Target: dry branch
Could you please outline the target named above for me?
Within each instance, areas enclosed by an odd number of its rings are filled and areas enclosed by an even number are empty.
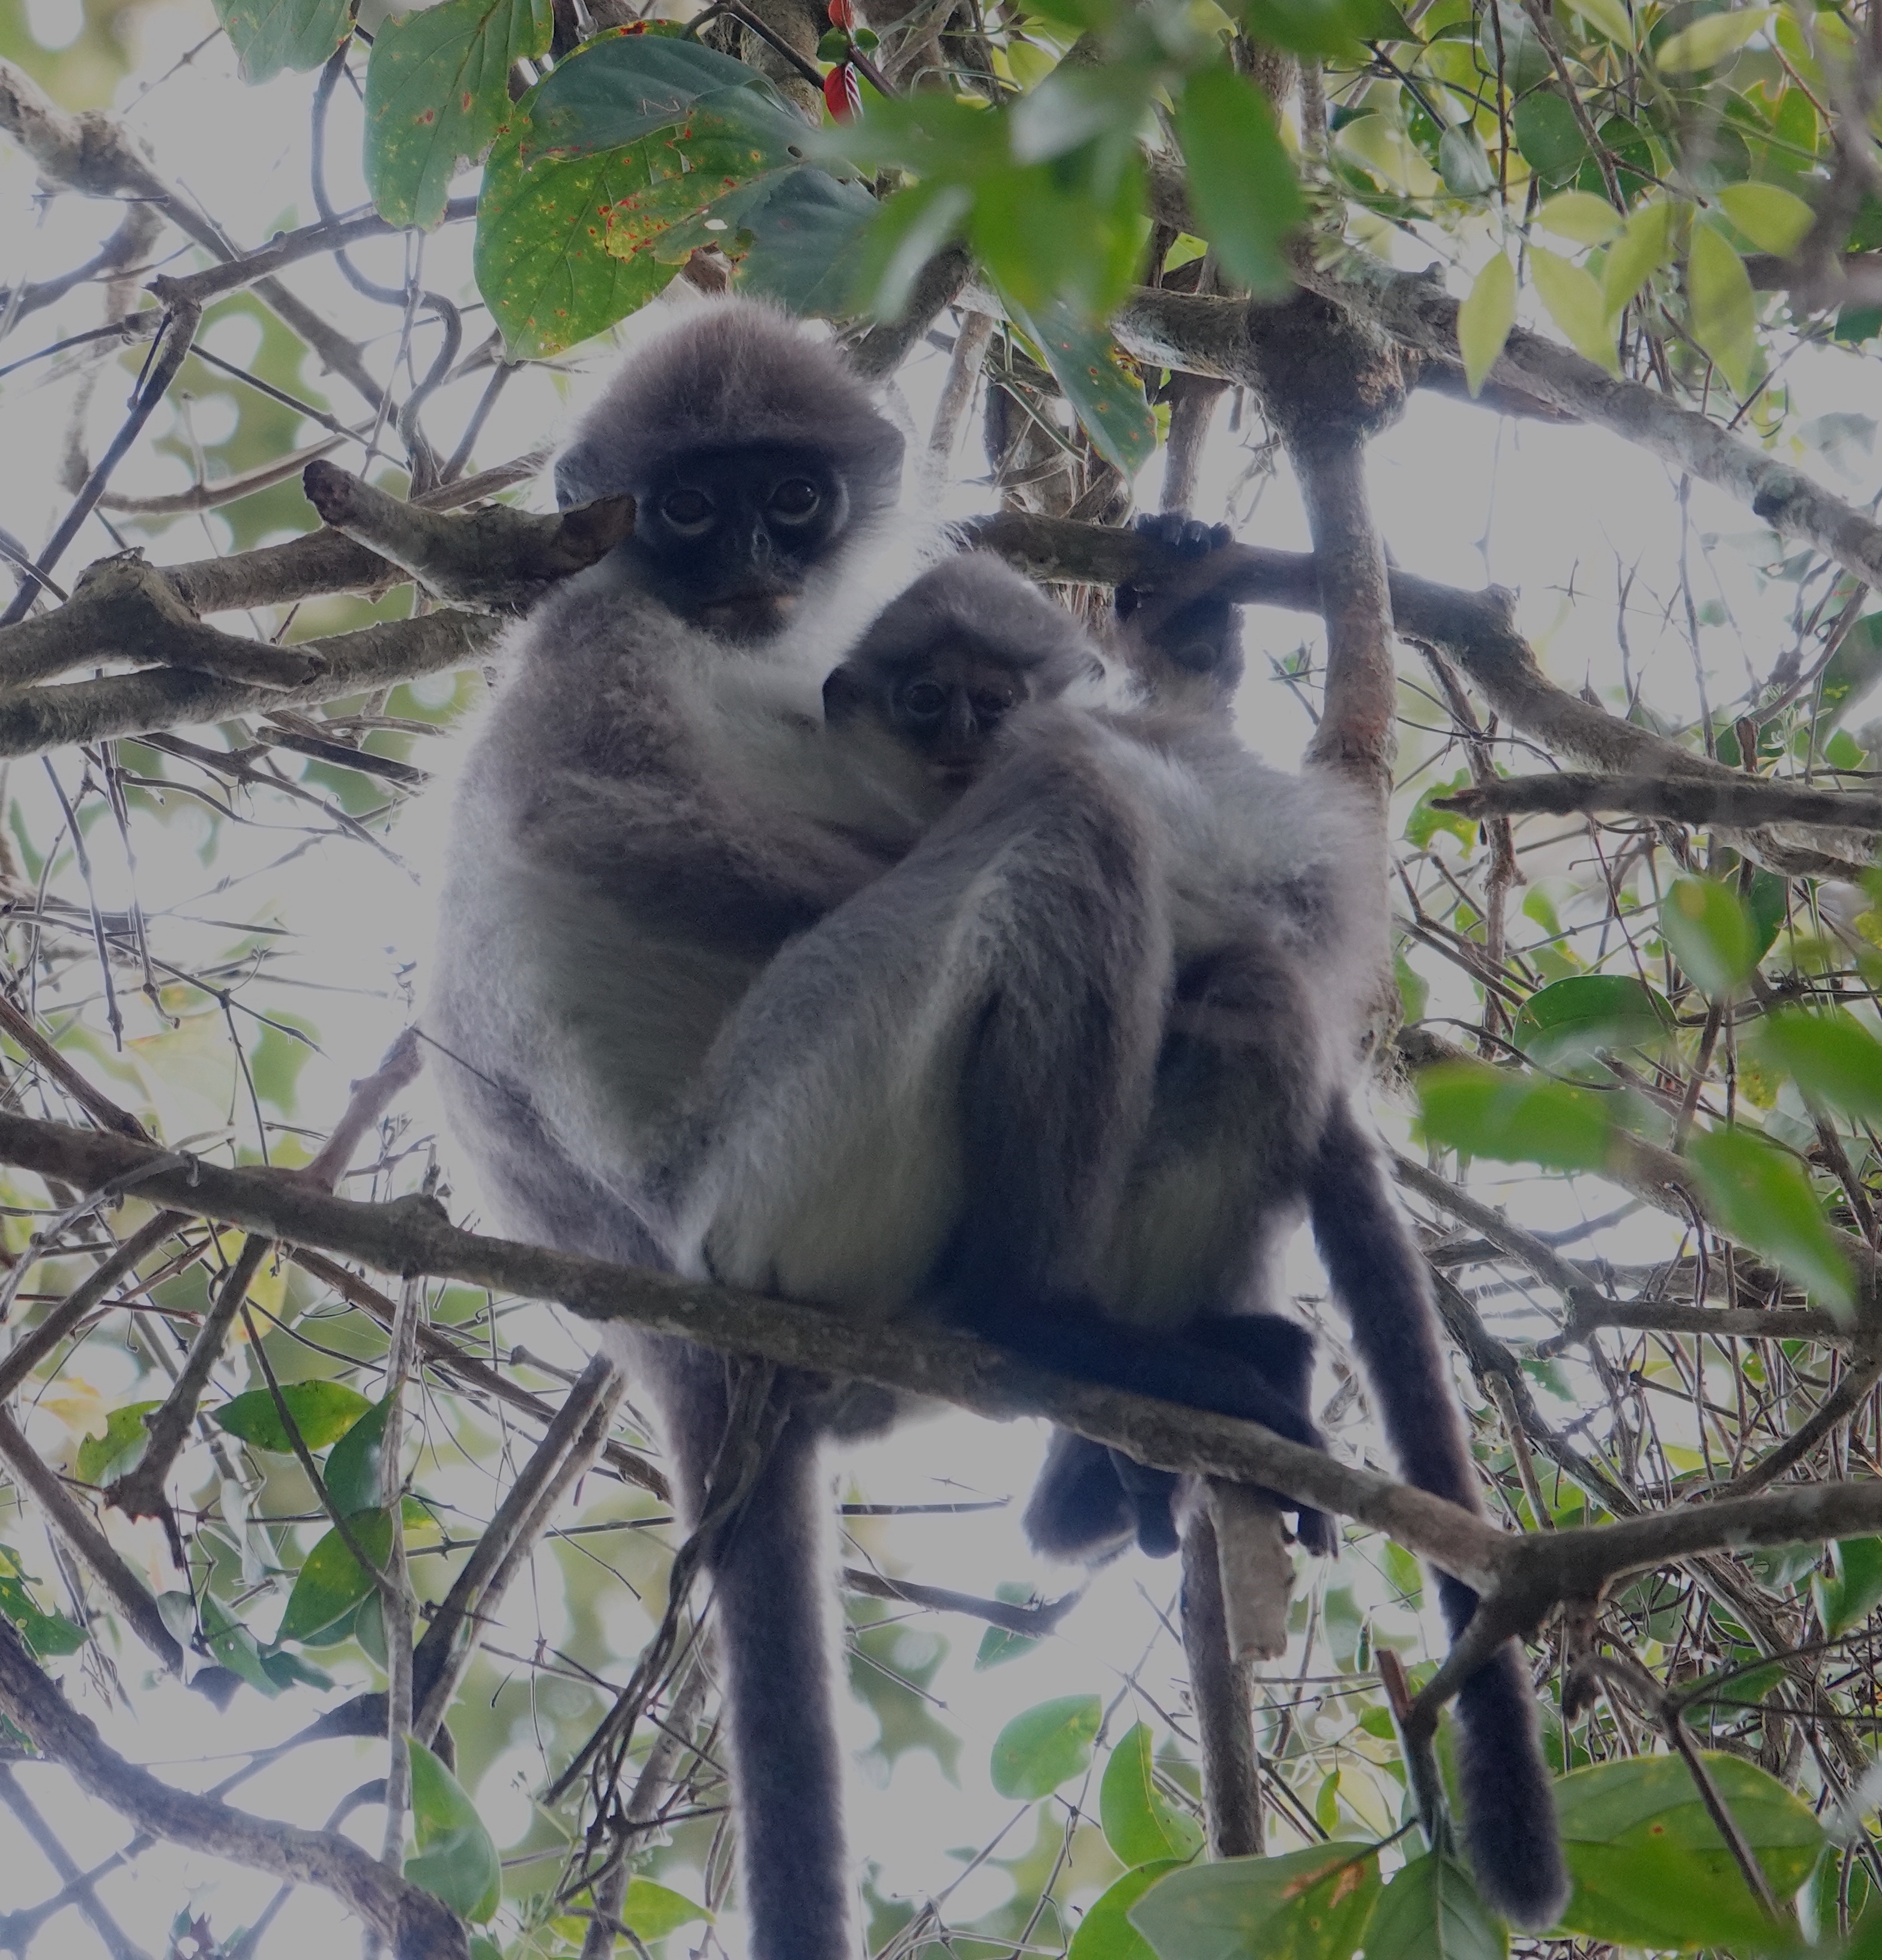
[[[213,1798],[175,1789],[106,1745],[92,1721],[75,1710],[35,1662],[16,1629],[0,1616],[0,1709],[53,1761],[65,1767],[85,1791],[150,1834],[288,1879],[323,1887],[391,1941],[396,1960],[468,1960],[468,1943],[462,1925],[439,1901],[374,1860],[359,1846],[336,1832],[307,1830],[284,1822],[259,1818]]]
[[[92,1189],[139,1169],[153,1201],[294,1243],[322,1245],[387,1271],[446,1278],[527,1298],[558,1300],[586,1319],[621,1321],[776,1365],[869,1382],[996,1418],[1040,1414],[1155,1466],[1266,1487],[1381,1530],[1487,1596],[1506,1630],[1529,1624],[1557,1598],[1596,1598],[1614,1577],[1716,1552],[1882,1532],[1882,1481],[1813,1486],[1530,1539],[1512,1538],[1443,1500],[1284,1440],[1253,1424],[1053,1376],[970,1338],[922,1323],[899,1321],[888,1332],[816,1308],[461,1231],[432,1200],[415,1197],[376,1204],[333,1197],[279,1172],[193,1164],[149,1172],[164,1155],[146,1145],[0,1112],[0,1159]]]
[[[432,597],[445,601],[503,611],[522,609],[552,584],[594,563],[632,533],[635,508],[631,497],[611,497],[552,516],[537,516],[495,504],[460,516],[438,513],[391,497],[331,463],[315,460],[303,473],[304,491],[324,523],[411,574]]]

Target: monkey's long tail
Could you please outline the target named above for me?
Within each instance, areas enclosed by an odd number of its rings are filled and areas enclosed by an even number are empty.
[[[1354,1340],[1395,1454],[1409,1481],[1480,1514],[1478,1485],[1444,1357],[1425,1266],[1392,1192],[1379,1150],[1343,1102],[1329,1125],[1307,1183],[1311,1220],[1320,1256],[1352,1323]],[[1548,1772],[1541,1755],[1534,1699],[1519,1643],[1509,1641],[1465,1684],[1457,1699],[1466,1841],[1481,1893],[1490,1904],[1517,1927],[1538,1930],[1557,1920],[1569,1896]],[[1454,1638],[1472,1617],[1477,1597],[1468,1586],[1441,1573],[1439,1599]]]
[[[739,1841],[741,1890],[751,1960],[839,1960],[857,1950],[842,1801],[843,1768],[833,1707],[837,1655],[829,1520],[831,1511],[817,1426],[801,1413],[785,1422],[736,1522],[716,1548],[711,1565],[713,1645],[721,1677]],[[682,1472],[696,1469],[699,1438],[675,1437]],[[705,1368],[717,1369],[716,1357],[699,1357]]]

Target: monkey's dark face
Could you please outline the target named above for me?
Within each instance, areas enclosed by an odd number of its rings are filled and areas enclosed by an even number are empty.
[[[851,504],[843,476],[826,455],[786,444],[684,455],[658,468],[637,494],[636,530],[632,546],[651,589],[674,610],[712,632],[734,640],[763,639],[787,625],[811,568],[842,542],[851,528]]]
[[[835,670],[825,683],[826,716],[834,724],[862,714],[872,714],[898,743],[925,762],[936,781],[952,790],[966,788],[984,768],[994,740],[1011,712],[1033,697],[1033,677],[1027,668],[968,647],[944,643],[916,657],[877,663],[865,655]]]

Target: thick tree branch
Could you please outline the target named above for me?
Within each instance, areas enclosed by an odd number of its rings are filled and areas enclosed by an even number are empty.
[[[1535,813],[1562,815],[1607,811],[1670,819],[1690,825],[1750,827],[1773,824],[1797,824],[1845,832],[1882,832],[1882,794],[1815,790],[1777,780],[1732,773],[1690,780],[1638,775],[1612,777],[1565,772],[1512,778],[1474,786],[1435,802],[1436,807],[1475,818]]]
[[[0,1709],[52,1760],[65,1768],[84,1790],[150,1834],[288,1879],[325,1888],[391,1942],[397,1960],[468,1960],[469,1945],[461,1924],[439,1901],[379,1863],[356,1844],[336,1832],[307,1830],[283,1822],[261,1818],[212,1798],[175,1789],[106,1745],[92,1722],[75,1710],[39,1668],[12,1624],[0,1616]]]

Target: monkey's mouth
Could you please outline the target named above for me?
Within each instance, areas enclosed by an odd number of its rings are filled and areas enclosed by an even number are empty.
[[[789,622],[799,594],[791,589],[739,593],[701,606],[699,616],[702,624],[709,631],[733,639],[761,638],[779,631]]]

